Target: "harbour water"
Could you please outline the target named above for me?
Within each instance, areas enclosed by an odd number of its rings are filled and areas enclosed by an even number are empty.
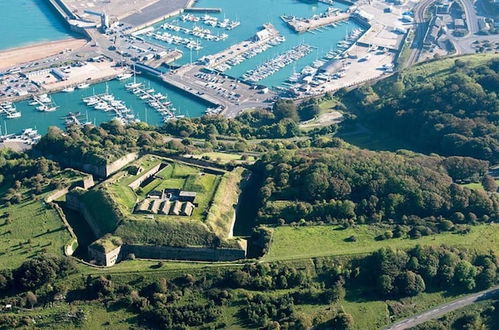
[[[0,50],[24,46],[35,43],[48,41],[61,40],[72,36],[71,32],[46,0],[0,0],[0,11],[1,15],[0,24],[0,31],[1,35],[0,42]]]
[[[19,133],[25,128],[35,128],[42,134],[46,133],[49,126],[55,126],[64,127],[65,117],[70,113],[80,112],[80,118],[81,122],[90,121],[97,124],[113,119],[115,115],[113,112],[105,112],[88,106],[81,100],[85,97],[106,92],[112,94],[118,99],[124,101],[125,105],[132,110],[136,117],[145,122],[152,125],[162,125],[162,118],[158,112],[125,88],[125,84],[131,81],[131,80],[121,81],[113,80],[106,83],[100,83],[85,89],[77,89],[73,92],[69,93],[60,92],[51,95],[54,105],[58,107],[56,111],[50,112],[43,112],[37,111],[35,106],[29,105],[32,100],[28,100],[16,103],[15,106],[22,114],[21,118],[2,120],[2,132],[4,132],[6,124],[8,133]],[[201,116],[209,105],[180,92],[172,90],[160,82],[142,77],[137,77],[137,81],[143,83],[145,87],[155,89],[156,91],[168,96],[169,100],[177,110],[175,114],[189,117],[194,117]]]
[[[155,30],[169,33],[184,37],[195,38],[204,46],[200,51],[190,50],[182,46],[176,46],[184,51],[184,57],[175,64],[185,64],[207,55],[214,54],[227,48],[231,45],[252,37],[266,23],[272,23],[287,40],[233,67],[224,73],[240,78],[248,70],[254,69],[265,62],[303,43],[314,47],[312,52],[257,83],[269,86],[281,86],[290,75],[324,56],[327,52],[336,48],[337,43],[353,30],[360,27],[351,20],[338,25],[322,28],[316,31],[299,34],[295,33],[280,19],[280,15],[294,15],[298,17],[307,17],[325,12],[329,6],[321,3],[311,4],[296,0],[198,0],[196,7],[222,7],[222,13],[209,13],[221,20],[227,18],[242,23],[237,27],[228,31],[224,28],[207,26],[199,22],[184,22],[178,17],[168,18],[167,23],[190,28],[197,26],[209,29],[215,34],[220,35],[225,32],[228,36],[224,41],[209,41],[179,32],[163,30],[159,27],[166,21],[155,24]],[[53,112],[39,112],[26,101],[17,103],[16,107],[22,114],[22,118],[10,119],[0,118],[0,123],[3,131],[6,122],[8,133],[18,133],[25,128],[36,128],[42,135],[50,125],[64,127],[64,117],[71,112],[81,112],[83,121],[89,120],[97,124],[111,119],[115,116],[110,112],[103,112],[86,106],[82,101],[83,97],[105,92],[106,83],[101,83],[84,90],[76,90],[71,93],[57,93],[51,96],[58,109]],[[37,22],[51,22],[53,27],[33,28],[37,23],[29,20],[29,27],[13,23],[26,15],[17,8],[5,4],[16,2],[29,8],[44,8],[45,0],[2,0],[0,6],[7,12],[15,12],[9,16],[9,22],[0,22],[11,30],[17,30],[17,37],[7,34],[7,38],[26,43],[67,36],[61,21],[53,12],[47,9],[45,19]],[[157,91],[167,95],[179,114],[192,117],[202,115],[208,106],[199,100],[177,90],[170,88],[159,82],[142,77],[138,79]],[[116,98],[124,101],[127,107],[132,109],[136,117],[143,121],[147,120],[149,124],[158,125],[162,123],[161,116],[144,102],[124,88],[126,81],[109,81],[107,87]],[[0,47],[12,47],[13,43],[2,39]],[[335,8],[346,9],[346,5],[335,3]],[[201,17],[204,13],[196,13],[193,15]]]
[[[210,16],[217,17],[219,21],[225,18],[232,21],[236,20],[241,22],[240,26],[228,31],[222,28],[208,26],[200,22],[183,22],[180,17],[174,17],[154,25],[155,31],[164,32],[183,37],[198,40],[203,48],[197,51],[178,46],[185,54],[176,64],[185,64],[207,55],[219,52],[238,42],[251,38],[266,23],[271,23],[285,37],[286,41],[263,52],[233,67],[224,73],[236,77],[240,77],[247,71],[256,67],[266,61],[302,43],[315,47],[313,52],[258,83],[273,87],[281,85],[295,70],[299,71],[324,55],[329,51],[335,48],[337,43],[344,38],[346,34],[360,27],[352,21],[347,21],[339,24],[335,27],[325,27],[315,31],[299,34],[293,32],[279,16],[283,15],[301,17],[305,18],[325,12],[329,6],[323,3],[312,4],[297,0],[198,0],[195,7],[210,8],[222,8],[222,13],[209,13]],[[161,25],[165,22],[191,29],[195,26],[210,30],[214,35],[228,34],[227,40],[219,41],[210,41],[201,39],[179,32],[161,29]],[[343,10],[349,6],[335,2],[334,7]],[[166,45],[166,43],[149,38],[149,40]],[[203,17],[204,13],[196,13],[195,16]]]

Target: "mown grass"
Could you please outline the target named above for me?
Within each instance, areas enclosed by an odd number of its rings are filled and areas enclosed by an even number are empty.
[[[418,239],[396,238],[379,241],[374,238],[383,233],[384,229],[377,229],[366,225],[354,228],[342,229],[338,226],[280,227],[274,229],[270,249],[268,253],[262,260],[269,261],[284,260],[326,256],[358,255],[370,253],[383,247],[402,248],[409,248],[417,244],[426,245],[439,245],[444,244],[484,250],[491,249],[497,251],[499,239],[499,224],[471,226],[471,232],[465,235],[459,234],[445,233],[422,237]],[[355,236],[357,241],[352,243],[345,240],[351,236]]]
[[[458,298],[463,295],[449,294],[443,291],[433,292],[425,292],[413,297],[408,297],[397,300],[386,300],[370,299],[365,297],[356,290],[349,289],[345,299],[340,302],[341,307],[348,313],[352,315],[354,319],[354,329],[362,330],[367,329],[381,329],[392,323],[411,315],[417,314],[441,304],[445,303]],[[391,309],[388,307],[396,305],[398,308]],[[396,311],[391,314],[389,310]]]
[[[18,266],[26,260],[38,254],[45,253],[60,255],[64,254],[64,246],[72,238],[64,225],[57,212],[52,208],[41,201],[35,200],[25,200],[20,204],[4,207],[0,209],[0,216],[8,212],[11,223],[6,223],[6,217],[0,219],[0,269],[13,268]]]

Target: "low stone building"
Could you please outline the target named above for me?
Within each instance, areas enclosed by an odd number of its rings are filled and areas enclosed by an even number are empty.
[[[115,264],[119,259],[122,245],[123,245],[121,238],[113,236],[104,236],[88,246],[88,252],[90,259],[99,265],[106,266],[111,266]]]

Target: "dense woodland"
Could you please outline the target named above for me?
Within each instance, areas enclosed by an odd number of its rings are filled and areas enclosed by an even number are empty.
[[[365,150],[337,148],[333,149],[310,149],[272,152],[265,154],[257,166],[264,174],[264,184],[260,191],[262,206],[259,212],[261,222],[278,224],[302,222],[340,223],[346,226],[367,223],[385,223],[398,224],[398,231],[410,231],[411,236],[427,235],[442,230],[456,229],[455,225],[482,222],[497,221],[499,209],[499,202],[496,194],[461,187],[456,181],[474,178],[479,179],[487,175],[487,163],[470,158],[458,157],[446,158],[408,153],[373,152]]]
[[[456,59],[454,65],[446,75],[435,76],[431,74],[423,75],[402,72],[389,79],[381,81],[373,86],[363,86],[344,96],[345,103],[354,105],[360,118],[380,130],[390,132],[424,150],[441,154],[467,156],[491,161],[493,163],[499,162],[499,102],[497,95],[499,88],[499,59],[496,58],[480,66],[472,67],[465,60]]]

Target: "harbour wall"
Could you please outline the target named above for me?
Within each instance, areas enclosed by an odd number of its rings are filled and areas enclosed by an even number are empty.
[[[84,27],[77,23],[84,23],[78,16],[73,13],[63,0],[47,0],[52,6],[55,9],[68,25],[71,31],[82,34],[87,38],[91,39],[91,35],[88,33]]]
[[[184,9],[184,12],[193,12],[210,13],[221,13],[223,9],[219,8],[208,8],[190,7],[192,8],[188,8]]]
[[[131,29],[130,29],[128,33],[132,33],[150,26],[167,19],[177,15],[179,15],[184,12],[183,8],[178,10],[174,11],[161,16],[155,19],[142,24],[138,25]]]

